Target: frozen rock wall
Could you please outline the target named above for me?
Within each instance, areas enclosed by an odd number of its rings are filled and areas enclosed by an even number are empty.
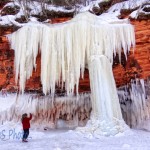
[[[119,98],[121,106],[121,108],[124,119],[129,126],[135,128],[135,127],[139,127],[146,121],[150,119],[150,80],[149,78],[146,80],[140,79],[132,80],[131,83],[125,86],[119,88],[118,91]]]

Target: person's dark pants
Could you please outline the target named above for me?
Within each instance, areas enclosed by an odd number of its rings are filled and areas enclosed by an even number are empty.
[[[23,138],[24,139],[26,140],[28,137],[29,133],[29,129],[24,129]]]

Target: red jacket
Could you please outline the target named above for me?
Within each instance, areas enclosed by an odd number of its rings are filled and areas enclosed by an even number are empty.
[[[23,128],[24,129],[29,129],[30,127],[30,121],[32,118],[32,116],[31,113],[29,118],[27,117],[23,118],[22,122]]]

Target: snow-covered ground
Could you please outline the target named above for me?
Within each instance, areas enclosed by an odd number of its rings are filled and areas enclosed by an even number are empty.
[[[149,150],[150,144],[150,132],[145,130],[136,130],[134,129],[128,130],[124,133],[118,134],[116,136],[106,137],[99,137],[99,139],[94,138],[90,135],[87,134],[86,136],[80,133],[75,130],[71,130],[66,128],[53,129],[47,128],[46,127],[44,131],[44,127],[38,128],[36,128],[31,122],[31,126],[29,138],[29,142],[27,143],[22,143],[22,126],[20,121],[16,122],[18,123],[10,122],[5,122],[0,125],[0,150],[54,150]],[[15,100],[15,95],[14,94],[5,96],[0,95],[0,112],[4,112],[3,111],[8,109],[14,104]],[[149,126],[149,124],[146,125]]]
[[[138,130],[130,130],[128,133],[120,135],[113,137],[101,137],[100,139],[88,138],[84,137],[80,134],[73,130],[60,129],[58,130],[44,130],[42,131],[30,130],[29,142],[27,143],[22,143],[21,138],[21,124],[16,125],[12,124],[8,124],[10,125],[6,125],[0,126],[0,149],[3,150],[56,150],[149,150],[150,148],[150,133],[146,131]]]

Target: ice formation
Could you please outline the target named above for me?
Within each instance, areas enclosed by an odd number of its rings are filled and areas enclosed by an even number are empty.
[[[125,55],[130,49],[131,45],[135,44],[134,30],[133,26],[127,23],[118,24],[113,22],[113,24],[107,24],[109,23],[102,24],[100,18],[92,14],[88,13],[81,13],[71,20],[65,23],[52,25],[34,24],[30,24],[20,29],[16,32],[9,36],[11,42],[11,46],[15,51],[15,53],[16,83],[19,76],[19,80],[20,90],[23,92],[25,88],[25,84],[26,80],[30,78],[32,74],[34,68],[36,68],[36,59],[38,52],[38,46],[41,53],[41,80],[43,87],[43,91],[45,95],[49,93],[54,94],[55,90],[55,84],[63,86],[65,82],[65,88],[68,94],[74,93],[74,88],[76,84],[78,93],[78,87],[80,75],[83,77],[84,73],[85,65],[88,64],[88,60],[90,56],[93,52],[93,48],[97,43],[101,49],[96,50],[95,54],[102,54],[108,57],[111,63],[113,60],[113,54],[118,53],[121,60],[121,52],[123,47]]]
[[[110,23],[104,22],[98,17],[87,12],[88,13],[81,13],[71,20],[65,23],[52,25],[45,25],[41,24],[37,25],[29,25],[22,28],[10,36],[11,46],[15,51],[16,82],[19,78],[20,89],[23,93],[26,80],[29,79],[32,74],[34,68],[36,68],[36,57],[38,53],[38,46],[41,53],[41,80],[43,88],[43,91],[45,95],[49,93],[53,96],[55,92],[55,86],[56,84],[63,87],[64,85],[68,95],[73,95],[75,84],[77,93],[78,91],[79,80],[80,76],[84,77],[84,70],[86,65],[88,65],[90,71],[90,75],[92,102],[92,115],[86,126],[82,128],[77,128],[77,130],[85,133],[89,133],[95,136],[104,135],[114,135],[125,130],[127,127],[122,118],[114,80],[112,73],[112,69],[113,55],[119,54],[119,59],[121,59],[121,52],[123,49],[125,56],[132,45],[135,45],[134,27],[125,21],[120,23],[116,22]]]
[[[119,88],[118,91],[119,98],[121,106],[122,113],[125,120],[127,124],[131,127],[136,128],[134,127],[139,127],[146,121],[150,119],[150,95],[149,90],[150,92],[149,86],[150,84],[149,79],[145,80],[145,81],[142,79],[135,79],[137,80],[132,80],[131,83],[125,86]],[[148,89],[147,91],[144,89]],[[146,87],[148,88],[145,88]]]
[[[63,97],[57,96],[53,97],[49,96],[41,96],[36,94],[13,95],[15,96],[11,95],[7,97],[10,101],[9,97],[12,97],[10,98],[14,100],[13,101],[9,107],[4,108],[0,108],[0,123],[2,124],[8,121],[19,122],[23,113],[31,113],[33,114],[32,125],[33,128],[43,128],[47,127],[51,128],[68,127],[72,128],[73,127],[81,126],[85,125],[90,116],[91,108],[92,110],[91,103],[90,94],[88,93],[84,93],[86,94],[82,94],[77,97],[73,96],[61,96]],[[2,98],[0,101],[2,104]]]
[[[116,88],[115,82],[113,76],[112,69],[112,65],[109,60],[105,55],[92,55],[89,61],[90,82],[91,90],[92,107],[92,111],[90,119],[85,127],[80,127],[76,130],[82,132],[85,136],[88,132],[88,136],[94,136],[98,138],[98,137],[103,135],[107,136],[114,135],[118,134],[119,132],[123,132],[127,130],[128,128],[122,118],[119,101]]]

